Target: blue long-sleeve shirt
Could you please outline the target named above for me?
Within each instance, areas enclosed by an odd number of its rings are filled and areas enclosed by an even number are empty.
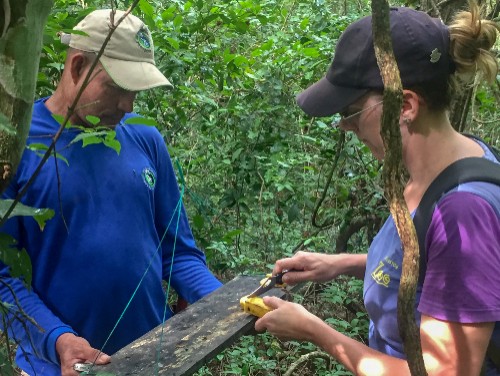
[[[18,240],[18,248],[25,248],[30,255],[33,267],[31,290],[27,290],[19,280],[10,278],[6,267],[0,268],[0,278],[11,285],[24,310],[43,328],[43,333],[29,323],[29,336],[19,321],[14,320],[9,330],[11,334],[20,344],[16,359],[18,365],[31,375],[60,375],[60,368],[55,350],[55,342],[61,333],[72,332],[88,340],[93,347],[100,350],[147,269],[148,270],[132,302],[103,351],[112,354],[161,323],[165,305],[165,294],[161,280],[168,280],[174,255],[171,285],[178,294],[191,303],[218,288],[222,284],[207,270],[204,254],[196,247],[183,205],[176,235],[177,219],[176,209],[180,195],[173,167],[163,139],[156,128],[142,125],[125,125],[123,121],[116,127],[116,138],[121,144],[120,154],[101,143],[82,147],[82,141],[70,143],[80,132],[74,128],[65,130],[56,145],[56,150],[64,159],[49,159],[21,202],[32,207],[55,209],[55,215],[42,231],[32,217],[13,217],[0,230],[8,233]],[[27,143],[44,143],[48,145],[59,126],[45,105],[45,100],[39,100],[34,105],[32,125]],[[13,198],[29,179],[40,161],[40,156],[26,150],[14,178],[3,198]],[[10,290],[0,285],[0,300],[13,303]]]

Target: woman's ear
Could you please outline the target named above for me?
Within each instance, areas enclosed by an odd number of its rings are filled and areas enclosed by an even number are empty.
[[[422,99],[418,94],[413,91],[409,90],[403,90],[403,102],[401,110],[400,119],[400,123],[405,125],[409,127],[415,120],[418,116],[421,109],[422,104]]]

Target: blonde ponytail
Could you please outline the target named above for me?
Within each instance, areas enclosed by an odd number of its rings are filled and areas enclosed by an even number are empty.
[[[497,36],[497,31],[500,31],[499,25],[493,21],[482,19],[480,9],[477,4],[470,2],[470,11],[462,11],[457,13],[449,26],[450,36],[450,54],[456,66],[456,76],[463,82],[471,82],[474,78],[476,73],[480,73],[485,80],[491,83],[495,80],[498,70],[498,62],[494,54],[490,51],[495,43]]]

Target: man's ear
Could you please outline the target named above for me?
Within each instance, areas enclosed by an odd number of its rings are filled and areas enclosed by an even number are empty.
[[[74,53],[68,58],[70,59],[69,64],[69,68],[71,78],[74,85],[77,85],[80,80],[84,78],[84,76],[88,64],[87,59],[84,54],[78,53]]]

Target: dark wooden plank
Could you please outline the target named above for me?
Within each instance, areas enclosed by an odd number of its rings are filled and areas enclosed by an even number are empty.
[[[164,326],[159,326],[116,353],[112,357],[112,363],[104,366],[95,366],[92,371],[101,374],[121,376],[132,375],[158,375],[170,376],[191,375],[204,365],[213,357],[232,344],[241,336],[253,330],[256,317],[246,314],[241,310],[239,302],[240,298],[248,294],[257,287],[263,276],[239,276],[167,321]],[[277,296],[281,297],[285,295],[285,291],[278,289],[271,289],[266,295]],[[159,363],[156,359],[161,337],[162,344]]]

